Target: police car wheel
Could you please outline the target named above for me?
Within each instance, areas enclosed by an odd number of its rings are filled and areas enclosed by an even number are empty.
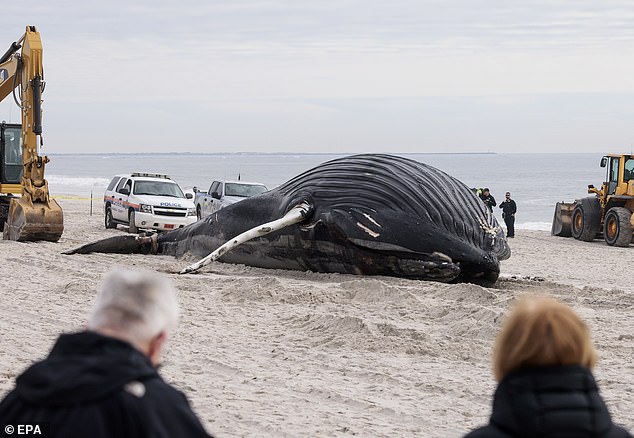
[[[117,227],[116,223],[114,223],[110,206],[108,206],[107,208],[106,206],[105,219],[105,228],[108,229],[113,229]]]

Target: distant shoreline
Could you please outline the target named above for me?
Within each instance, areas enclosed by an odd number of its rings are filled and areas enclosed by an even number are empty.
[[[200,155],[206,156],[229,155],[235,156],[246,155],[285,156],[291,155],[318,156],[327,156],[334,155],[339,156],[365,154],[358,152],[250,152],[246,151],[234,152],[177,152],[93,152],[89,153],[83,152],[79,153],[67,152],[48,153],[49,156],[98,156],[102,155],[113,156],[131,156],[154,155],[162,156],[163,155],[189,155],[193,156]],[[374,154],[405,155],[498,155],[498,152],[377,152]]]

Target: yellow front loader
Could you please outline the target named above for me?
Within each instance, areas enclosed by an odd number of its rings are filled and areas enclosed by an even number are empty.
[[[0,227],[2,227],[4,239],[23,241],[45,240],[50,241],[58,241],[63,232],[63,215],[61,207],[50,196],[47,182],[44,177],[45,164],[49,162],[48,157],[39,155],[39,147],[43,144],[42,135],[42,93],[45,87],[44,75],[42,63],[42,45],[40,36],[34,26],[27,26],[25,34],[0,58],[0,102],[11,95],[21,110],[21,125],[2,122],[0,129]]]
[[[601,161],[601,167],[607,167],[606,180],[598,190],[592,185],[588,185],[588,193],[595,195],[576,200],[572,203],[560,202],[556,204],[551,233],[558,236],[567,237],[571,236],[581,241],[591,241],[598,237],[603,237],[607,244],[613,246],[628,247],[632,241],[634,233],[634,155],[626,154],[611,154],[603,157]]]

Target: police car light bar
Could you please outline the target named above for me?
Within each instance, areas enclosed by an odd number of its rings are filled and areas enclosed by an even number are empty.
[[[157,178],[170,179],[169,175],[163,174],[152,173],[142,172],[135,172],[130,175],[133,177],[152,177]]]

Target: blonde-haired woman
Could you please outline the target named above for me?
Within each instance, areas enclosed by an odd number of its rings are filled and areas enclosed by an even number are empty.
[[[497,337],[493,357],[495,378],[499,383],[494,396],[493,407],[489,424],[468,434],[467,438],[502,437],[631,437],[626,430],[613,424],[606,406],[599,393],[597,385],[591,371],[596,361],[596,355],[587,326],[569,306],[548,297],[529,297],[521,300],[510,313]]]

